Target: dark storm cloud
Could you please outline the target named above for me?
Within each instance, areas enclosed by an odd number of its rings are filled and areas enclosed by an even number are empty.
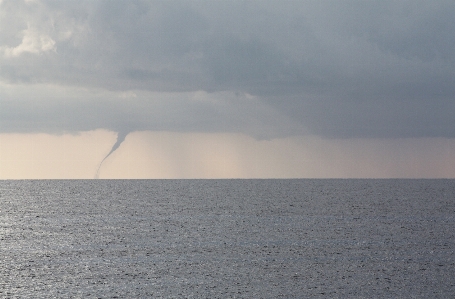
[[[1,129],[5,131],[50,130],[86,130],[100,128],[116,130],[228,131],[243,132],[262,137],[273,137],[307,132],[332,137],[455,137],[455,38],[454,2],[450,1],[173,1],[31,1],[25,3],[3,0],[1,4],[0,33],[1,46],[0,77],[4,84],[27,86],[43,85],[67,86],[68,90],[88,90],[68,100],[60,91],[61,100],[52,94],[52,89],[40,90],[41,95],[22,94],[19,99],[17,90],[2,93]],[[141,91],[139,96],[128,100],[112,99],[127,91]],[[193,99],[196,91],[203,95],[204,101]],[[107,92],[94,94],[90,90],[101,90]]]

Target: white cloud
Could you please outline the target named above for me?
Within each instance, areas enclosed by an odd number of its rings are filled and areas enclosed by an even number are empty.
[[[4,55],[7,57],[15,57],[19,56],[24,53],[40,54],[40,53],[52,51],[55,52],[56,50],[56,43],[49,35],[40,32],[36,29],[29,26],[28,25],[28,29],[22,31],[22,35],[23,35],[21,44],[15,47],[4,47]]]

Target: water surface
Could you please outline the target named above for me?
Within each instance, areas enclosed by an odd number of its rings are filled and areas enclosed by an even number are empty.
[[[455,295],[455,180],[63,180],[0,181],[0,297],[11,298],[300,298],[449,298]]]

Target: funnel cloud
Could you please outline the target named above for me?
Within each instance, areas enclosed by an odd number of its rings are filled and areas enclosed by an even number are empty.
[[[129,132],[118,132],[117,136],[117,140],[113,146],[112,147],[110,151],[103,159],[100,163],[98,167],[97,171],[95,175],[95,179],[99,179],[99,174],[101,167],[103,163],[114,151],[118,149],[125,139]]]

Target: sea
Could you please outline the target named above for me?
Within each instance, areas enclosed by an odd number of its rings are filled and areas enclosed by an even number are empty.
[[[0,298],[455,298],[455,180],[402,179],[309,179],[261,180],[0,180]]]

